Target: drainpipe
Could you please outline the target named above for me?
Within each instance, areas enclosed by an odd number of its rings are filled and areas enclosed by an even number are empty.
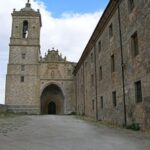
[[[95,47],[96,41],[94,41],[95,45],[94,43],[94,55],[95,59],[94,57],[95,69],[95,94],[97,95],[95,95],[96,109],[96,120],[98,120],[98,106],[97,93],[97,69],[96,56],[96,45]]]
[[[121,21],[120,17],[121,19],[120,14],[120,2],[117,3],[119,3],[118,6],[118,14],[119,28],[120,43],[121,53],[121,61],[122,75],[122,79],[123,93],[123,98],[124,112],[124,125],[127,126],[127,119],[126,110],[126,106],[125,91],[125,79],[124,64],[123,50],[122,37],[121,22]]]

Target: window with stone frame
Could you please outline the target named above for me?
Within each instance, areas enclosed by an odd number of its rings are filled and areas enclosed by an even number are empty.
[[[138,41],[138,36],[136,31],[131,37],[131,49],[133,57],[135,57],[139,54]]]
[[[20,82],[24,82],[24,76],[21,76],[20,78]]]
[[[99,69],[99,79],[101,82],[102,78],[102,66],[100,66]]]
[[[112,99],[114,108],[115,107],[117,106],[117,100],[116,95],[116,91],[113,91],[112,94]]]
[[[135,81],[135,95],[136,103],[142,102],[142,92],[141,81],[137,81],[136,83]]]
[[[135,6],[134,0],[128,0],[128,5],[129,13],[131,13]]]
[[[112,38],[113,36],[113,27],[112,22],[109,27],[109,38]]]
[[[103,96],[101,96],[100,99],[101,104],[101,108],[102,110],[104,106],[102,105],[104,105],[103,102]]]
[[[112,73],[115,72],[115,60],[114,53],[111,57],[111,71]]]

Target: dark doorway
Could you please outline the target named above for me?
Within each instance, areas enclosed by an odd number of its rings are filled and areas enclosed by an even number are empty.
[[[56,104],[54,102],[50,102],[48,105],[48,114],[56,114]]]

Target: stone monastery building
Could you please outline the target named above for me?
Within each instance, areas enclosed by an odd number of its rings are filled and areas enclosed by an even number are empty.
[[[12,14],[13,21],[10,42],[9,61],[6,82],[6,103],[8,111],[19,112],[25,112],[31,114],[68,114],[75,112],[80,115],[84,115],[95,119],[116,124],[124,125],[131,124],[138,124],[143,128],[150,128],[150,0],[110,0],[85,49],[82,54],[78,63],[69,62],[59,54],[58,50],[49,50],[46,56],[43,59],[40,54],[40,29],[42,25],[41,20],[41,16],[39,10],[36,11],[31,8],[31,3],[27,2],[25,7],[19,11],[14,10]]]

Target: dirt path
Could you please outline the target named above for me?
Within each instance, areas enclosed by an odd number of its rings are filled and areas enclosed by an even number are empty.
[[[80,120],[73,116],[20,116],[16,117],[0,118],[0,150],[150,150],[150,139],[136,133],[124,130],[107,127],[103,125],[96,125],[88,121]]]

